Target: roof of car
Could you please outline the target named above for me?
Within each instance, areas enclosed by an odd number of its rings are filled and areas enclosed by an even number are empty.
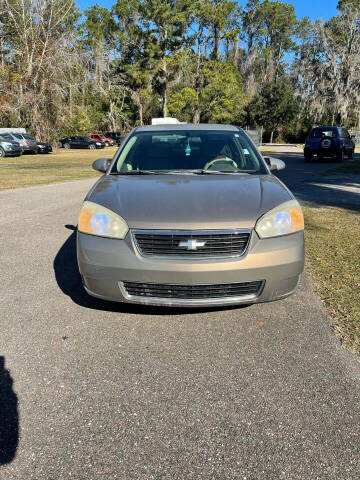
[[[235,131],[239,131],[238,127],[230,125],[214,124],[167,124],[169,125],[163,124],[165,125],[152,125],[137,127],[135,128],[136,132],[158,131],[162,131],[167,130],[167,131],[176,130],[186,131],[191,130],[212,130]]]
[[[335,126],[325,126],[319,125],[315,127],[313,127],[313,129],[322,128],[341,128],[343,127]]]

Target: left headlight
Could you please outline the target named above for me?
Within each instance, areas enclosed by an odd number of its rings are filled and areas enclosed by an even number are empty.
[[[266,213],[256,223],[255,229],[260,238],[269,238],[284,235],[304,230],[304,220],[301,208],[299,204],[295,199],[284,203]]]
[[[85,201],[80,212],[78,223],[78,231],[94,235],[120,239],[124,239],[129,229],[127,224],[124,219],[112,211],[98,204],[89,201]]]

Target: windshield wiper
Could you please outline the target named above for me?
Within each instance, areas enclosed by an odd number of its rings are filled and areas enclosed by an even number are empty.
[[[156,171],[144,170],[129,170],[131,171],[121,172],[113,172],[110,174],[115,175],[155,175],[160,173]]]
[[[224,171],[208,170],[200,169],[198,170],[193,170],[192,172],[199,175],[223,175],[232,174],[230,175],[237,174],[243,174],[248,175],[249,173],[248,172],[236,171]]]

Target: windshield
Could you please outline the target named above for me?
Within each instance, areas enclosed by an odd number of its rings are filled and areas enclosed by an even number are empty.
[[[155,130],[146,132],[136,132],[129,139],[115,162],[111,173],[127,173],[135,171],[168,172],[179,172],[196,170],[229,173],[268,173],[262,162],[261,157],[246,136],[240,131],[232,131],[190,130],[182,131],[178,130],[164,131]]]
[[[0,137],[1,140],[6,141],[12,141],[14,140],[12,136],[8,134],[1,134]]]

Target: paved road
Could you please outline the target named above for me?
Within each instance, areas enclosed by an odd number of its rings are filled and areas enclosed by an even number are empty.
[[[359,479],[360,411],[359,393],[360,364],[352,354],[340,347],[331,330],[331,319],[315,295],[309,274],[304,275],[299,292],[285,301],[248,307],[195,311],[137,308],[92,300],[82,292],[76,267],[74,232],[70,229],[75,223],[81,199],[94,180],[84,180],[0,193],[0,480],[130,480],[151,479],[346,480]]]
[[[358,211],[360,211],[360,175],[322,175],[326,171],[339,165],[333,161],[312,161],[310,164],[304,163],[303,155],[298,153],[292,154],[281,154],[273,153],[272,156],[283,159],[286,163],[286,169],[278,173],[278,177],[285,182],[301,202],[305,204],[334,205],[338,205]]]

